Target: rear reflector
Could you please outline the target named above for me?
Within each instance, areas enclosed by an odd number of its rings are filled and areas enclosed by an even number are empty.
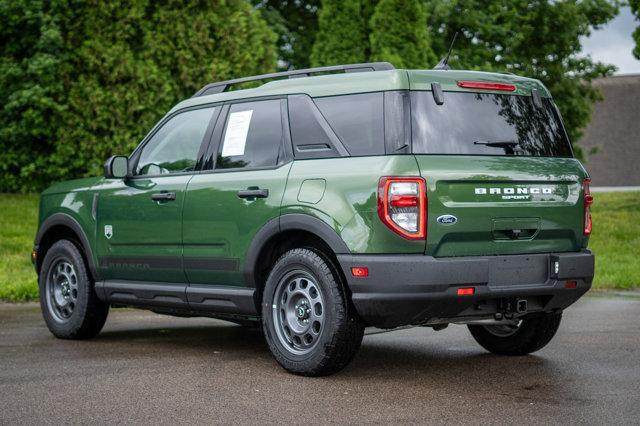
[[[516,86],[512,84],[498,83],[487,82],[465,81],[457,81],[457,85],[462,88],[473,89],[493,90],[500,91],[507,91],[511,92],[516,90]]]
[[[475,288],[473,287],[469,287],[471,288],[458,288],[457,293],[458,297],[459,296],[473,295],[475,292]]]
[[[590,185],[591,179],[586,177],[583,181],[584,203],[584,210],[583,214],[584,220],[584,230],[583,232],[585,236],[589,236],[592,231],[592,218],[590,208],[593,203],[593,197],[590,193]]]
[[[573,289],[577,288],[577,282],[575,281],[567,281],[565,284],[565,288],[568,289]]]
[[[366,267],[351,267],[351,272],[354,277],[368,277],[369,273],[368,268]]]

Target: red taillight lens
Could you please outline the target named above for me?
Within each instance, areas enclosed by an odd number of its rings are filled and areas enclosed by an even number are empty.
[[[420,177],[382,177],[379,182],[378,189],[378,214],[383,223],[396,233],[408,239],[417,240],[426,238],[427,203],[426,186],[424,179]]]
[[[368,277],[369,273],[368,268],[366,267],[352,267],[351,270],[353,276],[356,277]]]
[[[415,207],[419,205],[419,196],[415,195],[405,196],[407,195],[395,195],[391,197],[390,203],[391,207],[399,208],[408,207]]]
[[[516,86],[512,84],[498,83],[487,82],[465,81],[457,81],[457,85],[462,88],[475,89],[491,90],[502,91],[509,91],[511,92],[516,90]]]
[[[592,228],[592,218],[590,208],[593,202],[593,197],[590,193],[590,185],[591,179],[586,177],[583,181],[584,205],[584,235],[587,236],[591,234]]]

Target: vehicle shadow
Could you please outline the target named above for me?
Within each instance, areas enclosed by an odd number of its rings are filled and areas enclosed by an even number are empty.
[[[537,399],[543,398],[550,404],[573,398],[566,388],[566,383],[570,383],[574,372],[553,358],[534,355],[519,357],[503,357],[487,353],[470,339],[462,341],[459,334],[453,336],[453,348],[450,340],[442,337],[431,338],[425,334],[402,335],[402,331],[385,333],[384,337],[365,336],[361,349],[348,367],[338,374],[320,379],[304,378],[299,380],[314,380],[346,386],[375,382],[388,386],[397,386],[399,392],[407,392],[406,386],[416,387],[416,390],[446,388],[449,395],[458,391],[462,395],[476,394],[479,398],[488,393],[526,400],[535,394]],[[247,369],[270,375],[288,375],[274,363],[260,329],[220,323],[220,325],[154,327],[105,331],[96,338],[96,343],[114,345],[126,342],[127,348],[137,347],[136,352],[171,353],[175,356],[194,355],[208,357],[214,354],[223,354],[222,360],[252,359],[260,362],[247,365]]]

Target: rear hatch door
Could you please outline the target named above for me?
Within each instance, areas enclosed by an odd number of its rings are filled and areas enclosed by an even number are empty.
[[[422,175],[427,183],[428,213],[426,253],[435,256],[493,255],[577,251],[583,244],[583,215],[582,183],[587,174],[581,164],[574,158],[557,109],[550,98],[519,89],[514,93],[453,91],[445,91],[439,103],[433,91],[411,91],[412,131],[412,147]]]
[[[459,256],[513,254],[578,251],[582,243],[583,209],[581,201],[581,184],[584,172],[580,164],[574,159],[506,158],[451,156],[416,156],[421,172],[427,183],[428,207],[428,224],[426,253],[435,256]]]

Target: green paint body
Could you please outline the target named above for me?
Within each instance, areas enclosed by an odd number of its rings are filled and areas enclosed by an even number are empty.
[[[247,251],[258,232],[270,221],[287,214],[304,214],[319,219],[331,227],[353,254],[426,254],[438,257],[579,251],[587,246],[588,238],[583,235],[583,204],[582,181],[588,175],[578,160],[567,158],[544,158],[405,154],[397,155],[300,160],[292,161],[273,169],[183,174],[148,178],[109,179],[98,177],[58,183],[43,192],[40,205],[40,225],[53,214],[65,213],[77,221],[91,246],[99,279],[141,280],[158,282],[237,286],[247,286],[243,272]],[[170,113],[192,106],[256,97],[302,93],[319,96],[391,90],[430,90],[431,83],[439,83],[445,91],[466,91],[456,85],[457,80],[502,82],[516,85],[516,95],[529,95],[534,87],[544,97],[551,96],[539,81],[510,75],[462,71],[394,71],[331,75],[270,82],[256,89],[242,90],[189,99],[177,105]],[[378,180],[383,176],[422,176],[427,184],[428,216],[426,240],[410,241],[396,234],[380,221],[377,210]],[[269,189],[268,199],[239,199],[236,192],[255,186]],[[196,264],[185,265],[180,259],[216,259],[226,266],[201,268]],[[151,263],[123,264],[118,258],[175,259],[150,268]],[[176,192],[176,201],[164,203],[151,201],[151,194],[161,191]],[[542,187],[546,194],[532,194],[528,200],[502,199],[503,194],[529,192]],[[514,240],[505,237],[505,230],[522,227],[527,237]],[[453,214],[458,220],[452,224],[438,223],[437,217]],[[94,220],[92,210],[95,194],[98,198]],[[488,194],[476,194],[476,188],[485,188]],[[109,225],[113,234],[108,238],[104,229]]]

